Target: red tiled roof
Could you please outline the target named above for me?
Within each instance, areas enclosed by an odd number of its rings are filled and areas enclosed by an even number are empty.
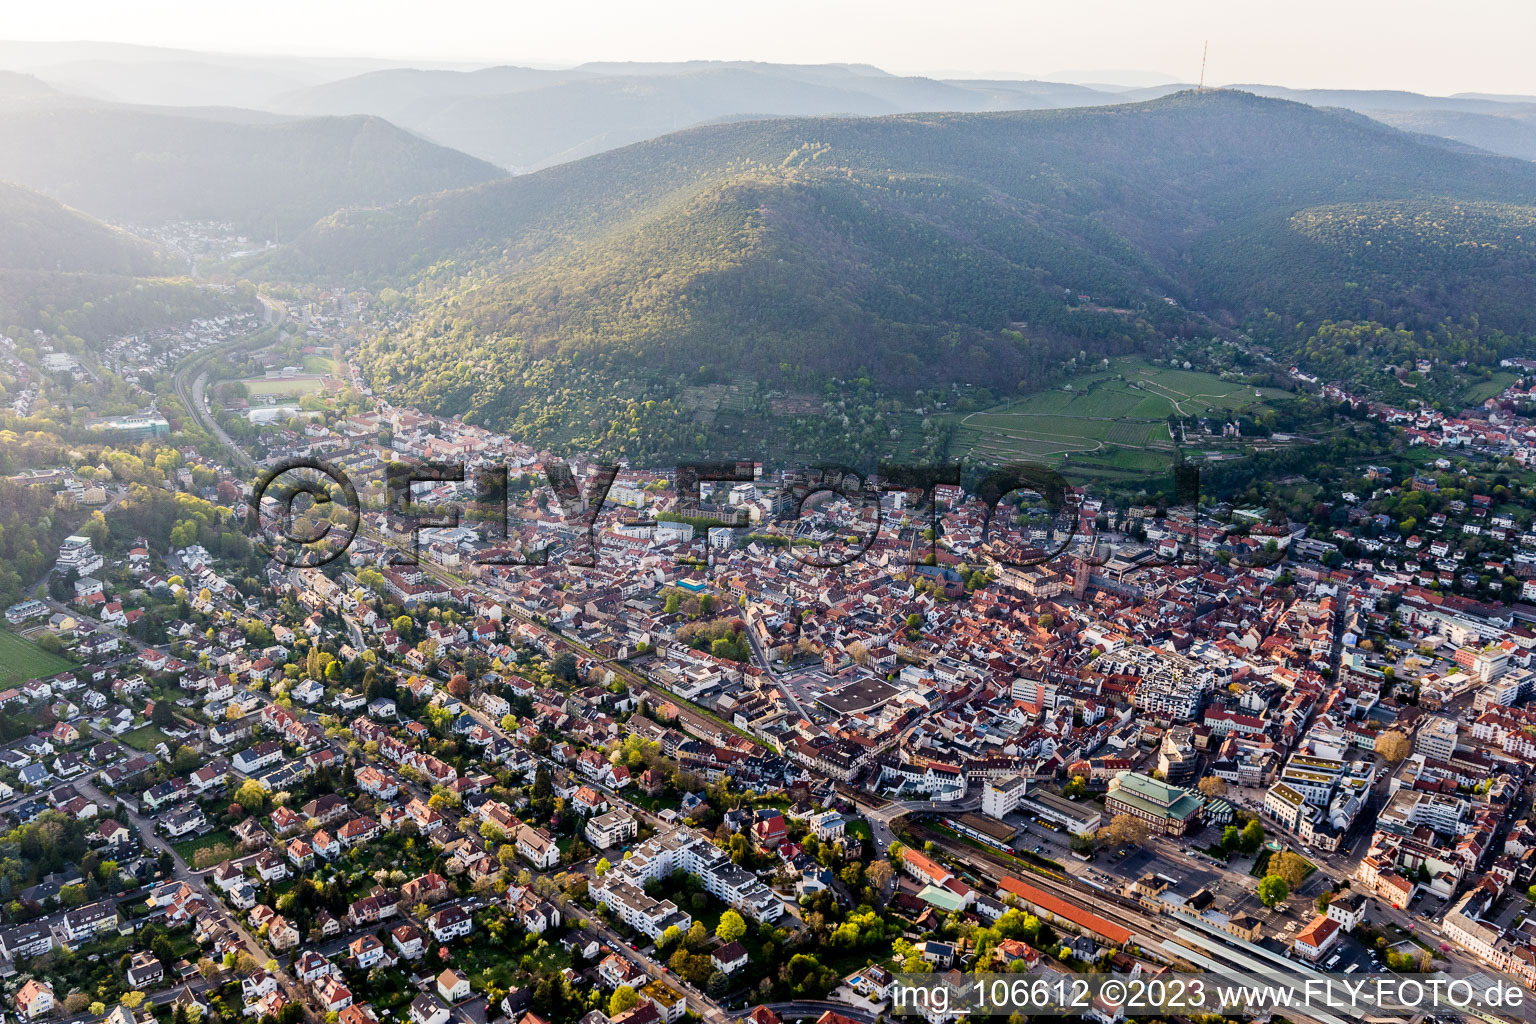
[[[1055,916],[1121,945],[1127,944],[1132,936],[1128,930],[1088,911],[1012,877],[1004,877],[999,885],[1002,890]]]

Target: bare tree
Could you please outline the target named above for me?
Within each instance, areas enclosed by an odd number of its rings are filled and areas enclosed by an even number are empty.
[[[1224,780],[1216,776],[1208,776],[1201,779],[1198,784],[1198,788],[1201,793],[1209,797],[1216,798],[1225,797],[1228,787]]]
[[[1115,843],[1127,845],[1139,845],[1147,839],[1150,831],[1148,825],[1141,819],[1129,813],[1120,813],[1113,818],[1107,830],[1108,838]]]

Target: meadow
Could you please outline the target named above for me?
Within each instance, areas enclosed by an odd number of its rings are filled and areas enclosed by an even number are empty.
[[[72,663],[60,656],[51,654],[25,638],[7,630],[0,630],[0,688],[9,688],[35,678],[55,675],[73,668]]]
[[[1115,360],[1107,369],[1077,376],[1066,385],[959,418],[956,428],[953,453],[981,462],[1037,461],[1055,464],[1067,463],[1093,476],[1130,477],[1172,465],[1173,445],[1167,422],[1171,415],[1191,420],[1213,413],[1248,411],[1288,396],[1276,389],[1258,389],[1211,374],[1157,366],[1140,359]]]

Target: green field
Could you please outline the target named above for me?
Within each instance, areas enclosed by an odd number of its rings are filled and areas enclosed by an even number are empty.
[[[316,355],[305,355],[302,360],[302,366],[306,373],[315,374],[334,375],[338,374],[338,367],[335,360],[328,356]]]
[[[192,864],[198,850],[209,849],[221,845],[228,847],[232,851],[238,849],[239,844],[233,833],[226,829],[219,829],[206,835],[174,843],[173,847],[187,864]]]
[[[1517,375],[1509,372],[1496,372],[1488,380],[1477,382],[1466,388],[1461,397],[1461,401],[1467,405],[1478,405],[1490,398],[1494,398],[1519,379]]]
[[[983,462],[1038,461],[1055,464],[1065,461],[1093,476],[1128,478],[1171,466],[1173,446],[1166,420],[1172,415],[1192,420],[1215,410],[1249,411],[1288,396],[1276,389],[1257,389],[1210,374],[1159,367],[1137,358],[1115,360],[1108,369],[1081,375],[1067,385],[960,418],[955,432],[954,453]]]
[[[155,725],[149,724],[121,734],[122,742],[135,749],[147,752],[153,750],[157,744],[164,742],[174,752],[177,744],[173,741]]]
[[[323,386],[319,378],[280,379],[252,378],[241,381],[251,398],[273,396],[294,396],[299,397],[321,391]]]
[[[0,688],[9,688],[36,678],[59,674],[72,668],[72,663],[62,657],[49,653],[25,638],[7,630],[0,629]]]

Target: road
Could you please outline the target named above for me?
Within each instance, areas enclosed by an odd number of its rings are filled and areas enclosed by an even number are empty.
[[[799,1001],[764,1004],[783,1019],[801,1019],[819,1017],[825,1012],[830,1011],[866,1024],[871,1024],[878,1019],[876,1015],[863,1008],[840,1002],[803,1000]],[[738,1018],[746,1015],[739,1014]]]
[[[781,680],[781,674],[774,668],[772,660],[764,649],[757,634],[757,630],[749,625],[746,632],[754,657],[759,665],[770,678],[777,682]],[[813,720],[800,702],[792,686],[780,685],[778,689],[799,717],[809,720]]]
[[[158,855],[169,854],[174,864],[173,878],[186,883],[206,899],[211,910],[236,935],[258,963],[265,963],[269,957],[264,948],[246,928],[241,920],[226,909],[218,893],[209,888],[204,876],[190,867],[170,843],[158,834],[154,822],[143,817],[124,803],[122,812],[144,846]],[[92,774],[74,783],[81,794],[107,808],[117,802],[95,787]],[[278,970],[276,977],[289,999],[297,1002],[309,1012],[309,1004],[293,979],[286,971]],[[93,729],[100,739],[116,743],[112,737]]]
[[[176,370],[172,381],[175,394],[190,416],[219,441],[237,468],[248,469],[254,468],[255,464],[238,444],[234,442],[206,410],[204,392],[208,375],[201,367],[213,354],[233,351],[256,344],[251,338],[241,338],[224,344],[203,349],[189,356]],[[267,322],[280,322],[287,314],[286,306],[265,296],[257,295],[267,312]],[[189,374],[198,369],[197,376],[189,381]]]
[[[599,934],[611,949],[639,968],[652,979],[663,979],[673,986],[683,988],[690,1002],[704,1009],[704,1019],[714,1022],[724,1021],[729,1015],[719,1003],[684,980],[662,969],[651,959],[632,949],[628,941],[604,921],[560,894],[554,899],[567,919],[575,915],[587,921],[587,927]],[[591,779],[586,779],[584,783],[603,793],[612,805],[620,807],[656,828],[664,829],[672,827],[649,811],[630,802],[619,793]],[[511,741],[497,721],[480,709],[466,705],[467,711],[477,722],[498,737]],[[550,759],[530,751],[533,757],[551,769],[560,767]],[[570,869],[585,873],[595,857],[581,864],[571,865]],[[553,878],[552,872],[531,872],[536,877]]]
[[[980,805],[980,797],[969,797],[963,800],[948,802],[922,801],[903,801],[878,804],[855,798],[856,805],[871,825],[871,833],[877,848],[877,853],[883,855],[892,843],[898,841],[893,829],[893,824],[896,819],[912,812],[931,812],[937,814],[976,811]]]

